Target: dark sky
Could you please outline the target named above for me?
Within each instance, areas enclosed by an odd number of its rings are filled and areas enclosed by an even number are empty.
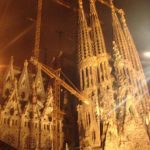
[[[34,35],[35,23],[37,0],[0,0],[0,63],[8,63],[10,57],[12,54],[15,58],[15,64],[18,65],[23,64],[24,59],[29,59],[31,55],[33,49],[34,41]],[[70,9],[63,6],[55,2],[57,0],[43,0],[43,16],[41,38],[41,55],[44,55],[44,51],[48,51],[48,59],[50,63],[52,57],[58,55],[60,48],[63,50],[64,54],[65,62],[70,70],[72,70],[72,66],[75,62],[74,58],[76,50],[77,23],[77,12],[72,9],[77,7],[77,0],[60,0],[71,6]],[[149,60],[141,56],[144,51],[150,51],[150,0],[114,0],[116,6],[125,10],[127,18],[127,22],[130,30],[134,38],[136,44],[140,53],[141,58],[145,65],[146,74],[148,75],[147,71],[149,66]],[[111,50],[112,31],[111,24],[110,9],[97,2],[97,7],[99,15],[101,20],[107,46],[107,50]],[[83,0],[85,5],[85,10],[88,18],[88,0]],[[62,33],[62,37],[60,42],[59,38],[59,34],[60,30]],[[20,38],[18,37],[22,34],[25,35]]]

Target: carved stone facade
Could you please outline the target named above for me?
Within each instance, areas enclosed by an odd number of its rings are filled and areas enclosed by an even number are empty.
[[[80,147],[81,149],[116,150],[132,150],[130,149],[138,150],[146,150],[150,149],[149,136],[149,121],[148,121],[150,101],[149,94],[141,63],[135,46],[125,20],[124,14],[122,10],[117,11],[122,16],[119,18],[115,8],[111,0],[110,0],[110,4],[112,11],[113,42],[112,56],[109,56],[106,50],[102,29],[96,9],[95,0],[89,0],[90,10],[90,22],[89,27],[84,13],[82,0],[79,0],[78,45],[78,66],[80,81],[80,88],[83,94],[87,95],[91,103],[88,105],[82,104],[78,105],[78,118]],[[93,84],[90,84],[92,80]],[[110,66],[110,61],[112,62]]]
[[[150,134],[150,100],[149,93],[142,66],[134,43],[126,23],[125,15],[123,10],[116,10],[111,0],[110,2],[112,17],[113,39],[112,43],[113,47],[110,54],[108,52],[106,48],[101,24],[96,9],[95,0],[89,0],[90,16],[89,26],[84,12],[82,0],[78,0],[79,4],[78,15],[79,13],[78,26],[78,70],[81,94],[87,96],[89,104],[82,103],[78,103],[77,108],[78,115],[77,122],[74,122],[76,117],[74,112],[76,108],[72,101],[67,102],[69,98],[66,92],[63,97],[64,103],[59,101],[62,93],[58,82],[56,81],[48,86],[45,92],[44,79],[42,76],[40,65],[36,68],[36,74],[33,73],[35,69],[28,73],[28,62],[25,60],[23,72],[15,74],[13,66],[13,58],[11,58],[10,64],[7,72],[5,76],[2,93],[2,98],[0,101],[0,140],[17,149],[22,150],[40,149],[47,150],[65,150],[74,149],[77,142],[76,137],[79,139],[80,150],[150,150],[150,144],[149,140]],[[76,132],[76,126],[78,123],[79,137],[75,136],[73,132]],[[66,116],[60,111],[60,107],[65,110]],[[59,75],[58,69],[55,73]]]
[[[40,67],[37,68],[37,73],[34,78],[34,74],[28,73],[28,63],[29,62],[25,61],[23,70],[20,77],[18,83],[18,75],[15,75],[13,67],[13,59],[12,57],[7,73],[5,77],[3,88],[3,102],[1,99],[0,120],[0,140],[13,147],[20,150],[36,149],[40,149],[49,150],[47,149],[59,150],[63,149],[64,144],[63,129],[63,115],[59,115],[59,119],[54,117],[54,112],[56,115],[56,108],[54,111],[54,102],[58,101],[53,97],[53,90],[51,86],[49,86],[46,93],[44,89],[43,79]],[[59,130],[59,136],[60,137],[56,138],[55,130]],[[57,119],[57,125],[55,124]]]

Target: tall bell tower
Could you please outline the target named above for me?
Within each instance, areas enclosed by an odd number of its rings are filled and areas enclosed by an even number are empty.
[[[90,8],[90,22],[92,43],[92,50],[94,55],[95,55],[97,62],[97,79],[96,83],[97,87],[98,101],[100,112],[99,116],[100,122],[100,126],[101,133],[100,135],[101,139],[101,143],[102,147],[104,147],[108,129],[110,121],[113,123],[111,124],[115,124],[115,113],[110,111],[114,108],[114,104],[113,93],[112,84],[114,79],[111,74],[111,67],[109,63],[110,59],[111,58],[106,49],[105,41],[104,38],[102,28],[99,17],[97,13],[95,2],[95,0],[89,0]],[[109,118],[108,120],[108,116],[109,114]]]
[[[79,6],[78,13],[79,11],[78,24],[78,69],[80,80],[80,89],[82,93],[82,94],[87,95],[89,100],[90,100],[90,104],[88,105],[84,104],[78,105],[78,118],[79,132],[79,136],[80,144],[81,148],[88,148],[99,147],[100,145],[100,136],[99,138],[100,133],[99,122],[97,118],[98,111],[98,106],[97,87],[96,83],[97,79],[97,61],[96,56],[94,56],[92,49],[91,40],[89,31],[90,31],[89,27],[88,27],[86,19],[83,8],[82,0],[79,0]]]

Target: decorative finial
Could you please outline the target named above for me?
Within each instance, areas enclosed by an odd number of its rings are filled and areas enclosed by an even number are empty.
[[[125,13],[123,9],[120,9],[119,12],[121,16],[121,21],[124,23],[122,24],[126,24]]]
[[[83,8],[83,4],[82,0],[79,0],[79,8],[83,9],[81,8]]]
[[[29,61],[25,60],[24,65],[26,68],[28,66],[28,62]]]
[[[53,95],[52,86],[49,86],[48,89],[48,95],[51,96]]]
[[[125,13],[123,9],[119,9],[119,13],[122,15],[125,15]]]
[[[115,11],[114,4],[113,5],[113,0],[110,0],[110,5],[113,12]]]
[[[92,3],[95,3],[95,0],[88,0]]]
[[[66,142],[66,146],[65,150],[69,150],[68,142],[67,144]]]

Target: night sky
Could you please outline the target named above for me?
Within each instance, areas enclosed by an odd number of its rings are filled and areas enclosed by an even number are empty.
[[[32,53],[34,42],[35,22],[36,14],[37,0],[0,0],[0,64],[7,64],[9,60],[11,55],[13,55],[15,59],[15,65],[22,66],[24,59],[29,59]],[[51,61],[52,57],[57,56],[60,50],[64,52],[63,56],[64,60],[64,66],[68,68],[67,72],[72,72],[76,62],[74,57],[76,53],[77,31],[77,12],[75,11],[77,7],[77,0],[60,0],[67,4],[66,7],[55,2],[58,0],[43,0],[43,17],[41,33],[41,58],[44,58],[44,55],[47,54],[48,63],[52,62]],[[150,59],[146,59],[142,56],[144,51],[150,51],[150,0],[114,0],[116,6],[125,10],[127,19],[127,22],[136,44],[143,62],[145,71],[147,77],[150,77],[150,73],[147,71],[150,69],[149,65]],[[111,24],[111,18],[110,9],[103,5],[98,2],[96,3],[101,22],[104,32],[105,39],[107,46],[108,51],[111,51],[112,31]],[[88,0],[83,0],[84,2],[86,14],[88,19]]]

